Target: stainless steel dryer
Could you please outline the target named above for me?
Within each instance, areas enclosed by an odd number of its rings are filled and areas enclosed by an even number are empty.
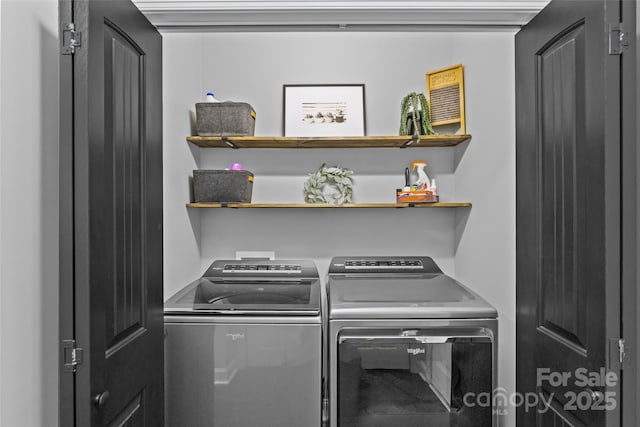
[[[269,261],[241,260],[220,260],[214,262],[201,279],[195,281],[165,302],[165,397],[166,425],[192,427],[321,426],[321,346],[320,283],[316,266],[312,261],[286,260]]]
[[[408,427],[413,426],[459,426],[488,427],[497,425],[490,398],[496,382],[497,312],[490,304],[469,289],[443,273],[430,257],[336,257],[331,260],[327,283],[328,300],[329,408],[331,427],[380,426]]]

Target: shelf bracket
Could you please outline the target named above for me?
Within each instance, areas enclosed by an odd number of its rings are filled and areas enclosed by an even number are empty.
[[[227,145],[233,149],[238,149],[238,146],[229,140],[227,135],[221,135],[221,140]]]
[[[400,148],[405,148],[410,145],[416,143],[418,143],[420,140],[420,136],[418,135],[412,135],[411,139],[407,140]]]

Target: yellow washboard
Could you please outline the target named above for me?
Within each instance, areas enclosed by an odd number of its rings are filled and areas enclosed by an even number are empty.
[[[461,134],[466,134],[464,96],[464,89],[463,66],[459,64],[426,73],[426,90],[429,107],[432,126],[438,126],[459,123]]]

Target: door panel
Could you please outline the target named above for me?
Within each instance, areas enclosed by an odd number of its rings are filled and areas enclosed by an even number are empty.
[[[542,396],[548,403],[528,412],[524,406],[518,407],[518,426],[602,426],[619,416],[618,409],[602,410],[597,393],[618,392],[619,371],[614,386],[584,384],[580,375],[600,372],[607,367],[607,336],[619,333],[619,302],[614,304],[620,285],[618,243],[620,238],[619,160],[619,88],[604,83],[609,79],[620,80],[619,65],[608,55],[607,19],[617,19],[618,2],[614,1],[572,1],[554,0],[516,36],[517,182],[517,385],[518,393]]]
[[[537,415],[537,425],[548,427],[573,427],[582,426],[586,425],[565,412],[562,407],[553,400],[551,400],[551,405],[547,408],[541,408]],[[545,395],[545,399],[549,402],[549,395]]]
[[[73,235],[73,245],[65,245],[65,250],[72,252],[73,265],[64,265],[72,272],[64,277],[73,281],[72,307],[61,306],[61,313],[73,312],[73,333],[77,346],[83,348],[84,360],[76,369],[74,376],[74,415],[62,414],[68,425],[91,426],[159,426],[164,424],[163,380],[162,185],[162,80],[161,36],[129,0],[73,1],[72,15],[77,29],[82,35],[82,43],[73,56],[71,93],[61,93],[61,97],[73,99],[73,114],[60,119],[73,121],[73,140],[61,140],[62,153],[73,157],[64,164],[73,164],[73,172],[60,186],[69,186],[73,189],[61,199],[61,205],[73,213],[73,223],[63,230]]]
[[[583,186],[576,182],[585,178],[578,175],[582,147],[578,145],[578,139],[583,140],[579,133],[584,127],[584,99],[578,88],[585,88],[585,74],[582,66],[585,56],[584,23],[580,23],[537,54],[538,68],[536,85],[538,89],[537,100],[540,110],[540,131],[541,161],[540,166],[541,192],[539,201],[542,218],[540,237],[542,244],[542,275],[540,285],[541,302],[537,329],[551,339],[582,355],[586,355],[587,330],[585,310],[588,281],[579,280],[578,252],[583,235],[578,231],[586,218],[581,214],[577,204],[579,199],[578,190]]]
[[[145,180],[143,159],[140,155],[143,150],[140,120],[140,101],[144,96],[145,77],[143,55],[139,48],[123,38],[122,34],[109,24],[105,24],[105,84],[106,105],[112,105],[111,109],[105,111],[105,126],[107,137],[105,141],[105,163],[113,165],[107,173],[110,178],[104,183],[112,188],[106,190],[113,195],[110,226],[112,245],[108,256],[114,267],[114,275],[109,288],[111,292],[104,301],[110,308],[106,310],[107,343],[108,353],[118,344],[137,334],[142,333],[145,326],[145,308],[142,297],[145,293],[145,278],[142,274],[143,253],[145,249],[144,214],[142,203]]]
[[[145,408],[145,403],[142,394],[138,394],[133,399],[112,422],[109,423],[109,427],[126,427],[143,426],[148,425],[145,421],[143,408]]]

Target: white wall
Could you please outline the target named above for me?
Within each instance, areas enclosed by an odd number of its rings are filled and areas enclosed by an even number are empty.
[[[477,58],[465,69],[465,80],[467,107],[467,128],[473,136],[473,141],[464,154],[459,153],[460,159],[456,175],[456,195],[462,200],[471,200],[474,206],[467,218],[459,218],[463,215],[459,211],[457,220],[455,270],[457,279],[468,284],[495,305],[499,313],[499,385],[511,393],[515,392],[516,353],[515,348],[515,311],[516,299],[515,264],[516,260],[515,245],[515,77],[514,72],[515,56],[513,35],[508,38],[498,38],[489,34],[476,34],[463,42],[455,45],[456,53],[465,58]],[[487,44],[498,51],[499,64],[488,58],[483,60]],[[515,408],[508,408],[509,414],[504,417],[502,425],[509,426],[515,425]]]
[[[55,426],[58,422],[58,344],[58,122],[58,73],[57,0],[3,0],[0,4],[0,93],[0,341],[2,348],[0,363],[0,425],[4,427],[28,427]]]
[[[2,332],[2,316],[0,316],[0,384],[3,384],[2,365],[3,367],[2,359],[3,350],[1,330]],[[2,258],[3,260],[2,251],[2,246],[0,243],[0,310],[2,307]],[[3,120],[2,111],[2,102],[0,102],[0,168],[2,165],[2,151],[1,147],[2,139],[2,124]],[[0,1],[0,51],[1,53],[2,41],[2,4]],[[2,220],[3,202],[2,197],[0,197],[0,236],[2,231]],[[2,392],[0,390],[0,420],[2,420],[3,406]],[[0,99],[2,94],[1,87],[2,77],[1,56],[0,58]],[[2,175],[0,172],[0,189],[2,189]]]
[[[342,254],[431,254],[443,269],[482,294],[498,309],[500,317],[500,385],[510,391],[515,390],[515,199],[514,30],[493,31],[401,32],[189,33],[164,33],[165,298],[198,276],[213,259],[233,257],[236,250],[275,250],[277,258],[314,258],[324,276],[331,256]],[[256,135],[282,135],[282,85],[297,83],[365,83],[367,135],[397,135],[401,97],[412,91],[425,92],[425,72],[457,63],[465,65],[467,129],[474,139],[454,149],[420,149],[246,150],[200,149],[184,142],[186,136],[193,133],[189,112],[207,91],[214,91],[219,99],[249,102],[257,110]],[[355,170],[354,202],[394,201],[394,189],[402,185],[404,168],[416,159],[430,162],[428,173],[437,179],[442,201],[473,201],[472,209],[361,209],[339,210],[266,209],[244,210],[188,210],[183,204],[189,200],[189,177],[193,169],[220,169],[238,161],[255,174],[253,202],[303,202],[302,183],[321,163],[336,164]],[[514,412],[503,419],[503,425],[514,425]]]
[[[315,259],[324,272],[331,257],[340,253],[424,253],[425,247],[448,271],[453,272],[454,245],[453,230],[455,214],[452,210],[359,210],[339,211],[293,210],[197,211],[185,209],[184,202],[189,200],[189,176],[194,168],[223,168],[238,160],[256,175],[253,196],[255,202],[303,202],[303,181],[324,162],[355,170],[354,202],[390,202],[395,200],[395,189],[403,184],[403,171],[413,160],[424,159],[430,163],[428,173],[437,178],[443,201],[454,200],[455,151],[450,149],[414,150],[383,149],[301,150],[203,150],[187,144],[184,137],[192,132],[188,113],[207,91],[215,91],[217,98],[250,102],[257,112],[256,135],[282,135],[282,85],[292,83],[365,83],[367,134],[392,135],[398,132],[400,101],[405,94],[425,89],[425,71],[461,61],[451,55],[454,39],[451,34],[425,33],[247,33],[185,34],[166,33],[164,39],[165,241],[165,293],[167,297],[194,278],[214,259],[234,256],[236,250],[275,250],[278,258],[305,257]],[[407,66],[409,57],[416,65]],[[201,262],[194,265],[194,254]]]

